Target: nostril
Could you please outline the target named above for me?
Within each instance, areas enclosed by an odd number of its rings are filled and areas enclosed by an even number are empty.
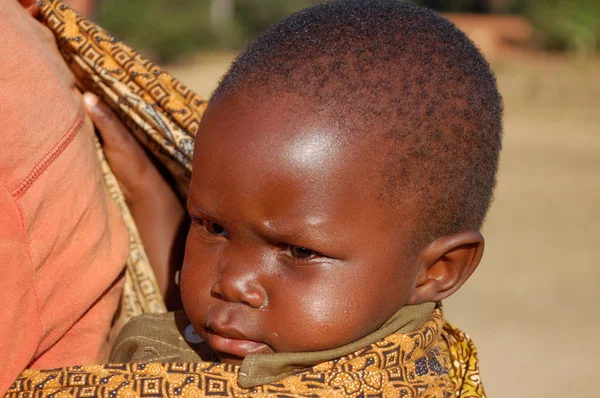
[[[214,283],[211,288],[210,293],[211,297],[214,298],[221,300],[226,300],[220,285],[220,280]]]
[[[266,295],[261,292],[263,291],[256,291],[252,292],[247,292],[243,297],[242,302],[247,305],[255,309],[263,309],[267,306],[268,302]]]
[[[266,307],[266,302],[259,293],[253,293],[251,294],[246,294],[241,301],[242,303],[247,305],[249,307],[260,310]]]

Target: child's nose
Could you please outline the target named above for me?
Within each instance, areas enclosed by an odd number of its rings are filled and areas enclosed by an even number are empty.
[[[211,294],[226,301],[245,304],[255,309],[262,309],[267,305],[268,301],[267,293],[259,280],[259,275],[255,267],[251,266],[246,258],[246,261],[240,262],[230,262],[222,267],[221,277],[214,283],[211,289]]]

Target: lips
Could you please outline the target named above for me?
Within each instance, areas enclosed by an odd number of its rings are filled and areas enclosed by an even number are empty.
[[[273,352],[273,350],[266,344],[248,339],[241,333],[234,328],[211,324],[205,330],[207,338],[207,342],[215,352],[229,355],[240,358],[244,358],[250,354],[261,354]]]

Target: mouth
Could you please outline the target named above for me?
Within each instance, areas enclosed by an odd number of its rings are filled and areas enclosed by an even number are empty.
[[[236,363],[250,354],[259,354],[272,353],[273,351],[267,344],[248,339],[238,332],[212,326],[205,328],[207,338],[207,342],[211,348],[215,351],[224,362],[233,362]],[[229,361],[225,359],[232,359]]]

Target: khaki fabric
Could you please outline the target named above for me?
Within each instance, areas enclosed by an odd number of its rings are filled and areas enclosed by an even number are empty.
[[[196,362],[207,361],[218,362],[218,357],[204,342],[196,344],[185,341],[185,329],[191,324],[182,310],[159,314],[147,314],[136,317],[126,324],[115,341],[110,357],[110,363],[131,363],[166,362]]]

